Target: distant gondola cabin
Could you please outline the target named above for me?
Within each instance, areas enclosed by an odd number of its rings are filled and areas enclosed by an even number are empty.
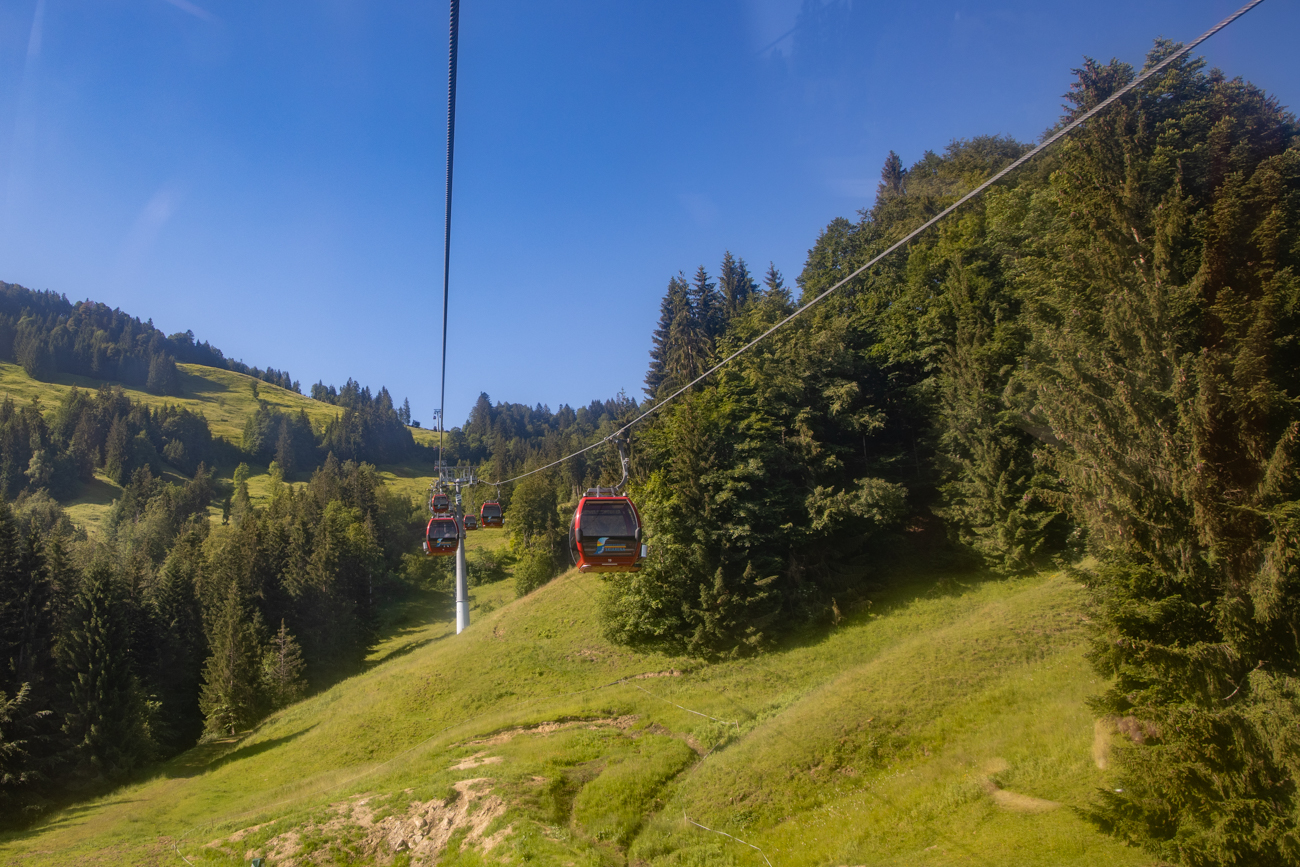
[[[503,512],[500,502],[495,501],[487,501],[482,504],[480,512],[480,520],[483,527],[499,527],[503,525]]]

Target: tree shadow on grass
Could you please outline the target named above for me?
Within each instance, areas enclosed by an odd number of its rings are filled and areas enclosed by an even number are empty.
[[[849,583],[857,585],[836,604],[840,606],[835,622],[814,622],[803,625],[775,642],[766,655],[817,646],[831,639],[838,630],[902,610],[920,601],[962,596],[990,583],[1006,580],[1007,576],[982,567],[972,560],[942,549],[926,551],[913,543],[881,558],[869,567],[870,574]]]
[[[252,732],[236,738],[227,738],[201,744],[189,750],[167,763],[162,769],[163,775],[169,778],[187,778],[218,769],[230,763],[260,755],[294,740],[315,728],[314,724],[291,734],[241,747],[231,748],[249,736]]]
[[[391,650],[382,656],[367,660],[365,667],[367,671],[394,660],[405,656],[419,649],[432,643],[441,637],[414,641],[401,645]]]
[[[144,799],[127,797],[119,797],[85,802],[79,805],[60,808],[56,806],[51,807],[58,812],[34,816],[29,827],[10,829],[0,832],[0,845],[22,841],[31,838],[45,835],[52,831],[72,825],[88,813],[97,812],[110,807],[138,802]]]

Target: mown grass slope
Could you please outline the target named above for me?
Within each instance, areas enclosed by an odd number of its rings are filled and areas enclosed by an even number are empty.
[[[517,601],[506,581],[475,589],[475,623],[455,637],[446,597],[423,595],[397,613],[367,672],[279,713],[239,740],[203,745],[169,763],[154,778],[54,816],[31,832],[0,838],[0,864],[236,864],[260,854],[272,864],[338,863],[752,865],[1017,864],[1036,865],[1149,864],[1149,860],[1099,834],[1071,808],[1087,803],[1106,778],[1093,761],[1094,723],[1083,700],[1099,687],[1083,658],[1087,613],[1082,589],[1061,573],[1006,580],[924,574],[883,593],[831,630],[813,632],[762,658],[709,663],[613,647],[600,636],[597,612],[600,578],[571,572]],[[471,534],[470,547],[495,544],[499,530]],[[691,820],[738,837],[756,849],[693,824]]]

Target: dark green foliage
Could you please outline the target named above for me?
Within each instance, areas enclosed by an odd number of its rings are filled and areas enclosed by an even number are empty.
[[[273,465],[271,503],[258,509],[245,499],[234,525],[213,529],[207,518],[213,477],[202,465],[185,485],[162,481],[145,465],[136,467],[95,542],[73,527],[56,502],[44,492],[23,495],[15,512],[0,501],[0,746],[0,801],[5,802],[4,822],[18,822],[73,795],[83,797],[131,778],[152,759],[188,748],[205,732],[223,735],[252,726],[265,712],[300,697],[307,683],[318,689],[359,670],[374,636],[375,608],[393,584],[387,577],[417,543],[414,503],[387,493],[372,466],[337,462],[330,455],[308,485],[290,486]],[[268,638],[261,623],[280,622],[281,631]]]
[[[481,478],[505,478],[562,457],[610,433],[620,419],[627,419],[637,407],[636,402],[622,394],[606,401],[593,401],[587,406],[575,409],[564,404],[555,412],[542,405],[531,407],[520,404],[492,403],[486,394],[481,394],[463,428],[451,428],[447,433],[447,462],[479,465]],[[576,501],[575,495],[597,483],[602,468],[583,455],[558,467],[553,477],[557,501]],[[502,501],[510,512],[511,491],[508,487],[501,490]],[[472,492],[474,498],[482,498],[487,492],[480,490]],[[476,508],[481,499],[471,499],[469,507]]]
[[[301,698],[305,691],[306,685],[303,675],[305,667],[299,646],[282,620],[278,632],[269,640],[261,665],[261,686],[269,706],[273,711],[285,707]]]
[[[757,286],[750,274],[743,258],[738,260],[728,250],[724,255],[719,275],[719,288],[727,318],[730,319],[741,313],[748,302],[757,293]]]
[[[207,563],[202,547],[206,534],[206,523],[195,523],[190,525],[172,546],[146,591],[147,635],[141,637],[138,655],[145,682],[158,703],[158,711],[155,717],[155,737],[167,752],[177,752],[194,743],[204,731],[204,718],[199,703],[204,662],[208,654],[199,590],[203,586]]]
[[[236,579],[227,585],[221,605],[215,612],[210,630],[210,654],[203,670],[203,685],[199,700],[207,733],[218,736],[233,735],[249,727],[259,716],[260,705],[258,664],[262,654],[261,622],[247,604],[244,590]]]
[[[315,436],[310,421],[302,409],[296,414],[287,414],[264,401],[259,401],[257,409],[246,420],[241,443],[241,451],[260,463],[276,462],[287,477],[292,477],[297,469],[306,470],[316,466],[319,462]]]
[[[158,394],[180,395],[182,384],[176,362],[200,364],[237,371],[294,391],[300,390],[286,371],[264,370],[224,357],[221,351],[205,342],[196,343],[192,331],[166,337],[151,324],[92,301],[71,304],[66,297],[53,292],[38,292],[13,284],[0,282],[0,360],[17,361],[35,380],[50,381],[58,372],[73,373],[98,379],[114,380]]]
[[[321,448],[346,460],[367,461],[379,463],[397,462],[415,455],[417,447],[407,426],[400,418],[387,389],[383,387],[373,398],[368,387],[363,388],[350,379],[343,389],[329,401],[343,408],[343,413],[327,424],[321,438]]]
[[[1088,550],[1094,557],[1086,574],[1101,606],[1094,662],[1112,681],[1095,706],[1142,736],[1120,752],[1117,785],[1092,810],[1096,821],[1170,861],[1188,864],[1300,864],[1300,584],[1300,484],[1294,453],[1300,433],[1300,140],[1294,119],[1265,94],[1185,59],[1065,140],[1057,151],[861,277],[640,429],[634,476],[654,555],[640,574],[609,576],[603,614],[610,636],[628,643],[662,644],[695,653],[733,653],[759,646],[870,580],[866,566],[895,545],[886,529],[900,519],[922,535],[942,517],[952,538],[1003,572],[1033,568],[1049,557]],[[1025,146],[1003,137],[957,142],[906,169],[892,152],[883,167],[877,202],[856,221],[836,220],[819,237],[798,283],[807,302],[1016,156]],[[723,318],[703,268],[691,288],[674,279],[663,305],[646,390],[655,398],[757,333],[790,309],[778,276],[770,271],[761,303],[736,304],[730,255],[723,262]],[[1134,75],[1126,66],[1087,62],[1070,97],[1077,112],[1090,108]],[[1150,63],[1174,49],[1159,42]]]
[[[61,650],[66,688],[66,712],[62,728],[71,751],[71,777],[78,786],[91,787],[123,780],[152,757],[155,748],[149,730],[150,715],[141,686],[131,666],[130,607],[110,568],[102,562],[89,568],[71,605],[68,628]]]
[[[1032,198],[1024,220],[1036,225],[1022,267],[1034,337],[1024,383],[1033,421],[1048,427],[1057,441],[1055,466],[1067,484],[1069,508],[1101,562],[1089,573],[1105,614],[1093,659],[1115,682],[1096,702],[1101,712],[1136,719],[1152,736],[1122,754],[1122,792],[1109,792],[1095,812],[1100,823],[1183,864],[1300,863],[1296,664],[1300,651],[1300,591],[1295,582],[1300,491],[1293,458],[1300,417],[1295,336],[1299,327],[1300,162],[1294,121],[1274,101],[1244,83],[1205,73],[1198,61],[1184,60],[1063,146],[1050,186]],[[1070,98],[1081,111],[1133,76],[1125,65],[1087,63]],[[1150,61],[1172,50],[1161,43]]]
[[[524,549],[519,554],[514,570],[515,593],[519,596],[524,596],[551,580],[556,570],[556,557],[553,546],[538,542]]]
[[[33,750],[29,733],[39,719],[51,715],[49,711],[32,712],[31,687],[24,682],[12,697],[0,689],[0,805],[9,821],[0,824],[11,824],[26,806],[21,796],[24,791],[40,781],[41,775],[34,769]]]

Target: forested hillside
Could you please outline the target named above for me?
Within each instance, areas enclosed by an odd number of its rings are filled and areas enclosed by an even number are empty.
[[[377,606],[404,592],[392,583],[417,542],[420,514],[413,500],[388,491],[373,464],[417,463],[437,453],[417,443],[385,388],[376,395],[349,380],[340,398],[312,408],[283,373],[245,368],[187,334],[164,338],[152,326],[92,301],[70,306],[62,297],[5,284],[0,292],[0,339],[9,327],[9,343],[23,369],[5,366],[7,396],[0,403],[0,801],[6,823],[19,823],[55,804],[118,784],[152,763],[192,746],[201,736],[241,730],[276,708],[357,670],[372,641]],[[89,534],[61,506],[99,488],[113,492]],[[255,505],[249,481],[261,474],[262,506]],[[220,410],[216,434],[204,408]],[[217,365],[229,375],[190,362],[196,358]],[[247,390],[238,397],[222,391],[231,386]]]
[[[1299,410],[1300,141],[1295,118],[1259,89],[1184,58],[1026,169],[875,268],[635,430],[634,490],[648,523],[654,554],[642,573],[607,576],[603,616],[608,636],[628,644],[714,657],[753,653],[802,625],[832,623],[888,577],[901,541],[919,535],[1009,574],[1056,562],[1071,562],[1099,605],[1092,660],[1109,685],[1095,699],[1096,710],[1132,731],[1117,785],[1092,807],[1097,823],[1179,864],[1300,863],[1300,679],[1300,585],[1295,584],[1300,486],[1295,463]],[[801,301],[814,297],[1027,149],[1004,137],[958,141],[907,168],[891,153],[873,207],[825,227],[797,280]],[[716,281],[703,269],[669,279],[645,386],[653,402],[790,313],[794,305],[775,270],[760,288],[742,261],[727,253]],[[595,450],[578,476],[567,464],[520,483],[550,492],[529,501],[559,507],[548,542],[556,546],[579,483],[594,481],[602,450]],[[1089,62],[1078,71],[1066,119],[1097,104],[1134,75],[1130,66]],[[548,433],[518,467],[539,467],[566,447]],[[1161,41],[1148,59],[1154,64],[1175,48]],[[493,455],[507,438],[491,434]]]
[[[73,304],[63,295],[50,291],[38,292],[13,284],[0,282],[0,360],[16,361],[36,380],[51,380],[59,371],[141,387],[155,394],[177,395],[180,391],[176,363],[192,363],[236,371],[298,392],[300,388],[287,372],[270,368],[263,370],[226,357],[206,341],[196,342],[192,331],[166,336],[149,321],[143,322],[120,311],[90,300]]]

